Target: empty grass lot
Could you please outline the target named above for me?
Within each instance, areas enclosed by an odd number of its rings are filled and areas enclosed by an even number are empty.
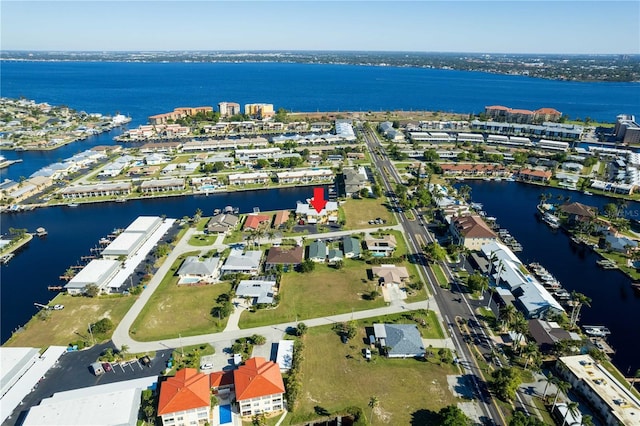
[[[65,306],[63,310],[51,311],[48,319],[43,321],[35,316],[26,324],[23,331],[12,336],[4,345],[9,346],[32,347],[43,347],[53,345],[67,346],[70,342],[85,338],[89,341],[88,325],[108,316],[113,323],[115,328],[136,300],[136,296],[102,296],[95,298],[82,297],[78,296],[74,297],[65,293],[57,295],[48,305],[61,304]]]
[[[341,206],[344,212],[346,219],[346,223],[344,229],[358,229],[396,225],[397,223],[393,215],[387,207],[383,204],[386,198],[373,199],[367,198],[365,199],[350,199]],[[380,218],[387,221],[385,225],[371,225],[367,222],[376,218]]]
[[[366,406],[373,395],[379,399],[379,406],[374,412],[373,424],[401,425],[418,424],[433,424],[434,414],[443,407],[458,402],[448,389],[446,375],[457,373],[452,365],[439,365],[434,361],[420,361],[412,359],[388,359],[374,355],[370,363],[364,359],[362,352],[365,347],[365,328],[360,324],[357,337],[342,345],[339,337],[327,326],[311,328],[303,339],[305,347],[303,351],[304,359],[301,365],[302,390],[296,410],[286,419],[289,424],[296,424],[306,420],[318,417],[315,413],[317,405],[330,412],[340,411],[349,406],[360,406],[369,420],[372,410]]]
[[[195,235],[194,235],[189,239],[188,244],[192,246],[207,246],[211,245],[215,243],[217,236],[215,235],[211,235],[197,234]]]
[[[317,264],[314,271],[310,273],[289,272],[283,274],[280,287],[280,302],[277,308],[242,313],[239,324],[239,328],[248,328],[293,321],[338,314],[381,307],[386,304],[381,296],[373,301],[364,300],[361,294],[371,292],[374,288],[376,282],[368,280],[367,271],[371,266],[357,260],[345,259],[343,269],[337,270],[324,264]]]
[[[231,284],[226,282],[210,285],[199,286],[177,285],[178,278],[175,274],[184,259],[190,255],[197,255],[199,252],[190,252],[183,255],[175,261],[171,268],[134,322],[130,330],[130,335],[138,341],[148,341],[175,338],[179,333],[183,336],[189,336],[222,331],[226,325],[226,318],[218,323],[218,319],[212,317],[211,310],[216,304],[215,300],[220,294],[229,292]]]

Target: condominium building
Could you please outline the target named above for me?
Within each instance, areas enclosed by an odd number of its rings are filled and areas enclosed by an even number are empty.
[[[255,103],[251,104],[245,104],[245,114],[260,119],[269,118],[275,115],[273,104],[259,103]]]
[[[236,115],[241,113],[240,104],[232,102],[218,102],[218,108],[221,117],[226,117]]]

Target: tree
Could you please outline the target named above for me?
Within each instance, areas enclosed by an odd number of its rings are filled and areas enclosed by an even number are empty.
[[[553,401],[552,406],[555,406],[559,397],[561,393],[564,394],[572,387],[570,383],[566,381],[562,380],[558,380],[555,384],[557,389],[557,393],[556,394]]]
[[[504,330],[508,329],[515,320],[517,311],[512,304],[509,304],[500,311],[499,315],[502,321],[502,329]]]
[[[264,159],[258,159],[256,162],[256,168],[261,169],[265,168],[269,166],[269,164],[268,160]]]
[[[203,211],[199,208],[197,208],[193,217],[193,221],[196,225],[199,222],[202,216]]]
[[[370,423],[373,424],[373,419],[374,409],[379,406],[379,400],[377,396],[371,396],[369,400],[368,405],[371,409]]]
[[[431,242],[424,247],[424,252],[428,259],[432,262],[436,262],[443,261],[446,257],[446,250],[437,243],[439,242]]]
[[[383,194],[382,186],[377,183],[373,185],[372,188],[373,195],[377,198],[381,197]]]
[[[545,423],[534,416],[527,416],[524,412],[520,411],[515,411],[513,416],[509,422],[507,426],[545,426]]]
[[[585,295],[576,291],[572,291],[571,296],[573,303],[571,315],[570,322],[571,327],[574,327],[579,319],[580,315],[580,311],[583,305],[590,307],[591,299]]]
[[[334,262],[334,268],[339,270],[344,268],[344,261],[342,260],[338,260]]]
[[[467,276],[467,286],[471,292],[478,292],[483,290],[488,287],[489,281],[487,277],[475,271],[474,274]]]
[[[311,259],[307,259],[301,263],[300,266],[300,271],[304,273],[312,272],[315,268],[315,261],[314,263]]]
[[[301,337],[305,335],[307,331],[307,327],[305,323],[301,322],[297,325],[296,330],[296,335],[299,337]]]
[[[128,353],[129,347],[128,345],[124,344],[123,344],[120,349],[120,353],[124,360],[126,354]]]
[[[99,295],[100,291],[99,287],[94,284],[90,284],[85,287],[84,294],[89,297],[96,297]]]
[[[515,397],[517,388],[521,385],[521,379],[519,373],[514,367],[504,367],[494,371],[491,375],[492,377],[491,386],[498,397],[505,401],[512,401]]]
[[[546,398],[547,393],[549,386],[553,384],[555,385],[558,379],[550,372],[547,373],[549,374],[542,376],[544,377],[543,379],[539,379],[539,381],[544,381],[546,382],[542,398]]]
[[[264,345],[266,342],[266,337],[262,336],[263,335],[253,334],[250,339],[253,343],[255,345]]]
[[[467,426],[471,424],[471,420],[466,416],[462,410],[455,405],[450,405],[443,408],[438,412],[439,417],[440,417],[438,425],[449,426]]]
[[[566,423],[567,418],[570,412],[574,417],[578,412],[579,403],[571,401],[567,403],[567,410],[563,418],[563,421],[562,426],[564,426]]]
[[[103,318],[91,325],[91,329],[93,333],[104,334],[110,331],[113,327],[114,326],[112,321],[108,318]]]
[[[438,160],[439,156],[436,150],[434,149],[429,149],[424,152],[423,156],[426,162],[433,162]]]
[[[618,218],[619,214],[617,205],[614,203],[609,203],[604,206],[604,213],[607,218],[611,220]]]
[[[362,198],[367,198],[369,194],[369,190],[366,188],[362,188],[359,192],[359,196]]]

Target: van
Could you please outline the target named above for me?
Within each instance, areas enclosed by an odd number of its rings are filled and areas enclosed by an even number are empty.
[[[90,365],[92,371],[95,376],[99,376],[105,373],[104,369],[101,363],[97,362],[95,362]]]

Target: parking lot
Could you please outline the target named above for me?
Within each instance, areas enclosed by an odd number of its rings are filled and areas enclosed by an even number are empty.
[[[123,365],[117,364],[112,364],[112,370],[99,376],[94,375],[90,365],[95,362],[103,351],[108,348],[116,348],[110,343],[98,345],[86,350],[67,353],[60,358],[57,364],[49,370],[47,374],[25,398],[11,418],[2,425],[10,425],[21,424],[26,413],[31,406],[39,404],[42,399],[49,397],[58,392],[98,385],[151,376],[158,376],[165,370],[166,362],[172,350],[168,349],[157,352],[156,357],[152,359],[150,367],[144,367],[137,359]]]

